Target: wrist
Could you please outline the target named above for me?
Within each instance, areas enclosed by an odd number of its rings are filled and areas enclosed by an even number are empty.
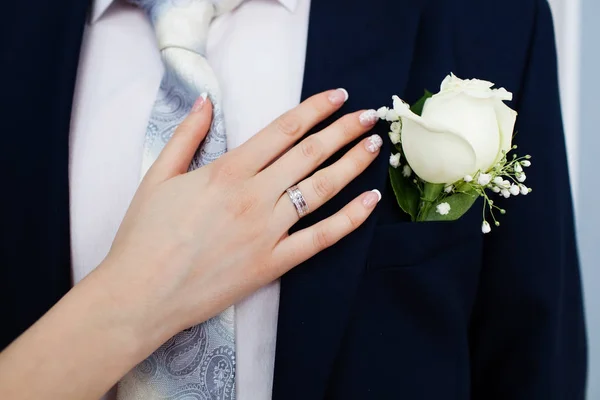
[[[117,381],[161,344],[159,338],[153,341],[152,336],[148,335],[136,314],[137,305],[116,296],[115,286],[110,277],[102,268],[98,268],[70,291],[47,313],[2,353],[0,359],[0,375],[12,384],[0,385],[0,398],[54,398],[67,399],[98,398],[108,391]],[[27,384],[32,376],[36,376],[31,384]]]
[[[172,325],[168,319],[164,317],[163,306],[156,293],[146,281],[141,282],[138,275],[129,278],[123,271],[127,266],[119,260],[107,257],[86,280],[90,280],[89,285],[100,291],[98,301],[98,310],[112,327],[116,334],[123,334],[123,339],[129,341],[129,347],[132,351],[130,356],[136,359],[136,364],[144,359],[171,337],[177,333],[178,328]]]

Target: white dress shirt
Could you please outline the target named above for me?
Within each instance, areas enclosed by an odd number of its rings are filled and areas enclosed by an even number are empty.
[[[147,123],[163,72],[163,68],[151,25],[142,11],[120,0],[96,0],[92,8],[83,43],[72,116],[70,151],[70,180],[73,277],[77,283],[103,260],[139,183],[142,149]],[[246,0],[238,9],[215,20],[209,33],[207,57],[221,84],[229,149],[239,146],[279,115],[299,104],[304,70],[310,0]],[[236,305],[236,320],[237,400],[269,399],[271,395],[279,297],[279,283],[273,283]]]

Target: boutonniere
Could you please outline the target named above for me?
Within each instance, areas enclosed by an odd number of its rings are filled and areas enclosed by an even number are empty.
[[[397,96],[393,96],[393,108],[383,107],[378,110],[379,117],[391,123],[389,136],[395,148],[391,155],[389,172],[393,189],[399,206],[414,221],[450,221],[458,219],[467,212],[479,197],[484,197],[482,233],[490,233],[491,227],[488,218],[492,219],[495,226],[500,225],[494,213],[506,214],[505,210],[495,205],[492,194],[508,197],[528,194],[532,191],[523,183],[527,180],[524,168],[531,166],[530,156],[519,157],[513,152],[518,147],[512,145],[513,132],[517,116],[516,112],[503,102],[512,100],[512,94],[503,88],[495,89],[493,83],[477,79],[463,80],[451,74],[443,80],[439,94],[427,93],[411,107]]]

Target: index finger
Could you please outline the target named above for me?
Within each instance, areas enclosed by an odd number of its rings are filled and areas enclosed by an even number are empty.
[[[231,152],[235,153],[236,161],[255,173],[259,172],[267,166],[293,145],[312,128],[341,108],[349,96],[345,89],[331,90],[312,96],[293,109],[282,115],[245,143]]]

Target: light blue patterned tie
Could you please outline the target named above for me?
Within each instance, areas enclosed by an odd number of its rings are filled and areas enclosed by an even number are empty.
[[[146,173],[176,129],[190,111],[196,99],[203,93],[208,93],[214,108],[213,122],[206,140],[195,156],[190,169],[195,169],[216,159],[227,151],[223,112],[221,107],[219,86],[214,73],[206,59],[206,41],[210,23],[214,17],[231,10],[244,0],[130,0],[147,11],[154,26],[165,67],[165,72],[147,129],[143,159],[142,174]],[[119,400],[183,399],[188,400],[235,400],[235,350],[234,309],[231,307],[220,315],[204,323],[180,333],[171,339],[124,377],[119,384],[117,395]]]

